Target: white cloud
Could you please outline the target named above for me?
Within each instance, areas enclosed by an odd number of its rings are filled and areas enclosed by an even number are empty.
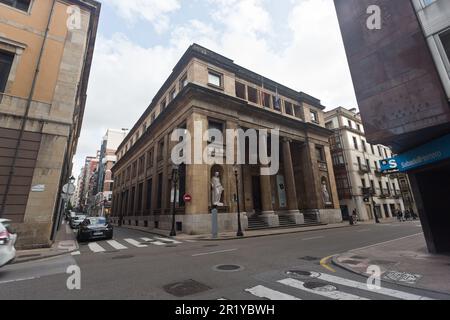
[[[157,32],[160,33],[168,29],[170,20],[169,19],[168,14],[181,8],[178,0],[107,0],[103,0],[107,3],[113,6],[117,11],[118,15],[124,18],[131,23],[135,23],[139,19],[144,19],[152,24]]]
[[[296,90],[303,91],[320,99],[325,106],[332,108],[339,106],[353,107],[357,106],[334,6],[332,0],[297,0],[284,21],[287,31],[290,35],[291,42],[284,46],[278,43],[270,13],[261,0],[209,0],[210,8],[210,18],[205,20],[205,13],[198,14],[201,18],[184,21],[173,27],[167,45],[145,48],[132,42],[123,35],[116,35],[110,39],[99,36],[97,43],[88,93],[89,97],[74,172],[77,176],[83,159],[87,155],[93,155],[100,145],[100,141],[107,128],[131,128],[146,108],[188,46],[195,42],[230,58],[240,65],[261,74]],[[122,3],[133,2],[133,5],[124,4],[131,16],[138,1],[108,0]],[[144,1],[148,4],[154,1]]]

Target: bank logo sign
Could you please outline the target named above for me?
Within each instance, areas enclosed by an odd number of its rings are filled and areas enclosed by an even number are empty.
[[[396,172],[406,172],[428,165],[442,161],[450,158],[450,134],[429,143],[392,158],[379,161],[380,163],[381,171],[389,173]]]

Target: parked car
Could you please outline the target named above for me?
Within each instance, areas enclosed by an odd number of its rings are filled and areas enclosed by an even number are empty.
[[[99,239],[108,239],[108,240],[113,238],[113,226],[109,224],[106,218],[102,217],[89,217],[84,220],[80,225],[78,232],[77,239],[80,242]]]
[[[12,231],[11,224],[10,226],[11,221],[6,219],[0,219],[0,268],[7,264],[12,262],[15,258],[16,254],[16,251],[14,247],[15,243],[16,243],[17,237],[16,233]]]
[[[70,225],[72,229],[78,229],[80,225],[86,218],[86,216],[84,215],[77,215],[73,217],[72,218],[70,221]]]

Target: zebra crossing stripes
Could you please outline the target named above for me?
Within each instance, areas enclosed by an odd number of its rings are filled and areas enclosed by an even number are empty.
[[[287,294],[286,294],[260,285],[253,288],[247,289],[245,291],[257,297],[272,300],[302,300],[291,295]]]
[[[323,273],[311,272],[309,277],[300,280],[292,278],[288,278],[273,282],[278,288],[280,284],[290,288],[289,294],[276,290],[261,285],[251,288],[243,290],[256,297],[272,300],[301,300],[301,297],[292,296],[292,288],[301,295],[308,294],[315,298],[319,296],[334,300],[370,300],[377,296],[387,298],[393,298],[403,300],[433,300],[431,298],[397,290],[382,287],[374,290],[369,289],[366,283],[356,281]],[[358,294],[344,292],[350,289],[357,289]],[[340,285],[339,289],[333,285]],[[370,298],[364,296],[368,293]]]
[[[369,299],[339,291],[332,291],[334,290],[328,291],[326,290],[326,286],[321,290],[316,290],[310,289],[306,287],[304,282],[289,278],[277,282],[309,293],[310,293],[322,296],[328,298],[336,300],[369,300]]]
[[[159,240],[163,242],[168,242],[174,244],[181,244],[182,242],[167,238],[156,237],[153,239]]]
[[[142,244],[140,244],[142,243],[133,239],[125,239],[123,240],[134,246],[138,248],[146,248],[147,246],[148,245]]]
[[[127,247],[114,240],[110,240],[106,242],[112,247],[117,250],[123,250],[127,249]]]
[[[103,252],[107,251],[97,243],[95,242],[93,243],[89,243],[88,246],[91,251],[95,253]]]
[[[141,238],[142,240],[151,244],[154,245],[160,246],[167,245],[167,243],[148,238]]]

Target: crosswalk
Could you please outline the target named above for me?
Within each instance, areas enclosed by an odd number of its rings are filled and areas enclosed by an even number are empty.
[[[155,236],[150,238],[148,237],[137,238],[137,239],[130,238],[110,240],[98,242],[90,242],[85,246],[81,244],[81,248],[87,248],[87,250],[82,250],[74,252],[72,255],[80,255],[83,253],[90,253],[94,254],[103,253],[111,251],[122,251],[133,248],[137,248],[142,249],[151,247],[155,246],[156,247],[170,246],[179,245],[183,243],[183,242],[168,238],[158,237]]]
[[[328,274],[315,272],[308,272],[299,278],[294,275],[288,273],[288,277],[280,280],[273,280],[272,285],[268,282],[244,290],[247,294],[259,299],[276,300],[298,300],[323,298],[334,300],[373,300],[378,299],[419,300],[434,300],[428,297],[383,287],[371,290],[365,282],[360,282]],[[222,301],[227,298],[221,298]]]

